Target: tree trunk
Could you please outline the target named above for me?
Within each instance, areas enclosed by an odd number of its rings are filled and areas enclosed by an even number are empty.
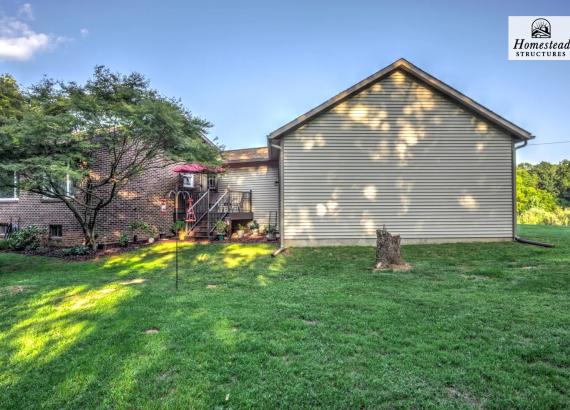
[[[96,240],[95,229],[91,227],[87,226],[83,227],[84,239],[85,245],[89,247],[94,251],[98,250],[97,249],[97,244]]]
[[[375,269],[389,268],[391,266],[405,264],[401,257],[400,246],[400,236],[398,235],[393,236],[384,227],[377,230],[377,239],[376,260]]]

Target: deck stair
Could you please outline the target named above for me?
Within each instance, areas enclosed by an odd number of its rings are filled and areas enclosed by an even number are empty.
[[[198,240],[206,240],[210,239],[208,232],[208,223],[207,219],[203,219],[195,225],[194,226],[189,232],[188,236],[191,238]]]

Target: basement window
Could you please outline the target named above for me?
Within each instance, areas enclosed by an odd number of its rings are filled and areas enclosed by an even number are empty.
[[[49,239],[61,239],[62,237],[62,225],[49,225]]]
[[[8,232],[8,228],[9,228],[8,224],[0,224],[0,238],[6,238],[6,236]]]

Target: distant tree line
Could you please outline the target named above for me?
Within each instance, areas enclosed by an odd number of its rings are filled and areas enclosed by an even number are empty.
[[[570,225],[570,160],[563,160],[558,165],[543,161],[535,165],[527,163],[519,164],[517,168],[517,210],[519,223],[558,225]]]

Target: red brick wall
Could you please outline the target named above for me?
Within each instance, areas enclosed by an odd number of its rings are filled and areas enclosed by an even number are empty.
[[[99,213],[97,234],[99,243],[115,243],[122,232],[126,233],[131,240],[133,233],[128,229],[130,224],[136,220],[141,220],[158,228],[160,233],[171,234],[172,216],[173,206],[172,201],[167,201],[167,213],[160,214],[160,199],[165,198],[169,191],[175,188],[178,175],[170,171],[173,166],[163,164],[162,167],[147,172],[130,180],[125,188],[119,191],[114,201]],[[19,196],[19,200],[15,202],[6,202],[0,201],[0,224],[9,223],[11,219],[15,222],[20,217],[22,227],[33,224],[47,229],[50,224],[63,225],[63,235],[61,240],[51,241],[53,245],[69,246],[83,243],[83,232],[70,210],[61,202],[43,198],[39,195],[21,191]],[[94,168],[104,166],[104,155]],[[147,237],[139,233],[138,238],[143,239]]]

